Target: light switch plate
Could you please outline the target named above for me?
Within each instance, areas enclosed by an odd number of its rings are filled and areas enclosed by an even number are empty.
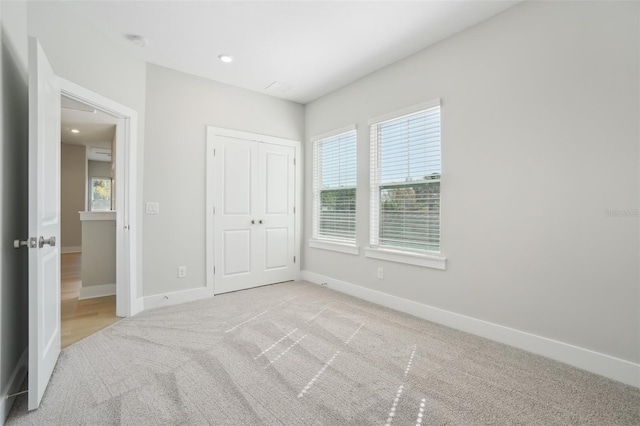
[[[159,203],[157,202],[148,202],[147,201],[145,210],[146,214],[159,214]]]

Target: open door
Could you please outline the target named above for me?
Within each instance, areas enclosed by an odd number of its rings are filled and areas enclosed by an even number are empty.
[[[29,350],[28,410],[33,410],[38,408],[61,350],[60,308],[60,107],[61,103],[59,83],[37,39],[30,37],[29,42],[29,239]]]

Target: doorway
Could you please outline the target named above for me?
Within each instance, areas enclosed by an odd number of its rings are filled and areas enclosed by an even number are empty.
[[[61,348],[65,347],[117,321],[116,310],[116,229],[115,178],[117,166],[114,150],[121,119],[98,110],[86,104],[69,98],[63,95],[61,99],[61,123],[60,127],[61,153],[61,231],[60,235],[61,251]]]
[[[137,113],[129,108],[62,78],[58,78],[60,82],[61,96],[68,102],[73,102],[87,109],[96,111],[95,115],[110,117],[111,124],[115,123],[115,132],[113,136],[111,156],[113,162],[116,166],[111,179],[111,204],[116,207],[109,214],[115,217],[115,262],[116,266],[115,283],[107,283],[115,286],[116,317],[125,317],[134,315],[143,309],[137,296],[139,292],[137,260],[140,256],[140,249],[137,243],[141,238],[141,230],[137,225],[139,221],[137,205],[138,193],[136,174],[137,164]],[[85,179],[87,183],[85,191],[87,202],[83,210],[90,210],[92,196],[89,190],[92,183],[88,174]],[[109,289],[98,284],[87,296],[100,296]],[[96,149],[94,155],[105,155],[101,149]],[[93,200],[104,205],[105,199]]]

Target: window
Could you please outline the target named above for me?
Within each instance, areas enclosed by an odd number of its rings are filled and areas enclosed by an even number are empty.
[[[438,101],[415,112],[400,114],[371,123],[371,190],[370,194],[371,222],[371,245],[374,247],[427,254],[440,252],[440,184],[441,170],[440,107]]]
[[[352,130],[314,141],[313,148],[313,187],[314,191],[313,226],[313,238],[351,244],[355,244],[356,214],[356,131]]]
[[[90,211],[110,211],[112,208],[111,198],[112,198],[112,178],[91,178],[91,186],[90,190],[91,195],[90,206]]]

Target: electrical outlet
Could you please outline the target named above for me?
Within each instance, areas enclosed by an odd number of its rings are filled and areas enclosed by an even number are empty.
[[[178,269],[178,278],[185,278],[187,275],[187,270],[186,266],[179,266]]]
[[[145,213],[148,214],[159,214],[159,203],[157,202],[147,202],[145,208]]]
[[[382,279],[384,278],[383,269],[382,267],[378,267],[377,273],[377,277],[378,279]]]

